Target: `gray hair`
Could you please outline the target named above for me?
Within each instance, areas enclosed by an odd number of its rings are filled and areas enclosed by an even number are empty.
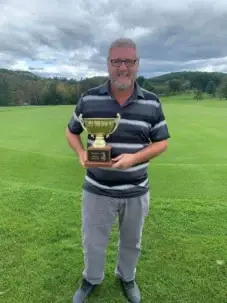
[[[135,49],[137,53],[137,48],[136,44],[132,39],[128,38],[119,38],[115,40],[110,44],[110,46],[108,50],[108,56],[109,56],[112,49],[118,47],[127,47]]]

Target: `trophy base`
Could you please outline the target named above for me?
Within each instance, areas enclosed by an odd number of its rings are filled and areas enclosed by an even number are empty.
[[[85,161],[85,168],[93,168],[98,167],[96,168],[101,167],[111,167],[113,163],[112,161],[110,162],[99,162],[89,161]]]
[[[113,163],[111,160],[111,146],[107,146],[99,148],[91,146],[87,148],[87,160],[85,163],[85,167],[89,168],[90,167],[111,167]]]

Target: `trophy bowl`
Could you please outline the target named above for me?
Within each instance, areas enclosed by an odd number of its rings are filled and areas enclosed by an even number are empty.
[[[116,118],[83,118],[80,113],[79,120],[84,130],[93,137],[95,138],[94,142],[93,142],[92,146],[88,147],[88,158],[87,167],[102,166],[111,166],[111,146],[107,146],[105,139],[116,130],[120,121],[120,116],[118,113]]]

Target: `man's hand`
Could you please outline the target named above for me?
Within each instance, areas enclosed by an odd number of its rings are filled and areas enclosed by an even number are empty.
[[[122,154],[117,157],[112,159],[112,161],[115,163],[111,166],[114,168],[120,168],[125,169],[131,167],[135,164],[136,164],[135,162],[136,158],[135,160],[135,155],[133,154]]]
[[[87,152],[84,150],[80,152],[79,157],[80,163],[84,168],[85,166],[85,162],[87,159]]]
[[[166,150],[168,146],[168,142],[167,139],[159,142],[155,142],[150,145],[142,150],[137,152],[133,154],[127,154],[127,153],[119,155],[119,156],[111,160],[115,163],[111,166],[114,168],[128,168],[133,166],[139,163],[144,163],[156,157],[162,153]]]

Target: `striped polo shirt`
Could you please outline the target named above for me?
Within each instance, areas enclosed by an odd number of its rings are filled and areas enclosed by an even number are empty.
[[[105,139],[106,143],[112,146],[111,154],[113,158],[123,153],[135,153],[143,149],[153,142],[164,140],[170,137],[167,124],[159,98],[154,93],[144,90],[136,82],[134,92],[130,98],[121,106],[110,93],[109,80],[102,85],[88,90],[80,97],[76,106],[71,119],[68,124],[69,130],[74,134],[80,134],[84,131],[78,119],[80,113],[85,118],[102,118],[117,117],[118,112],[121,118],[118,127],[115,132]],[[141,195],[149,191],[148,171],[148,161],[136,165],[127,169],[103,168],[87,168],[83,188],[84,189],[93,193],[115,197],[133,197]],[[87,147],[91,146],[95,139],[88,134],[87,137]]]

